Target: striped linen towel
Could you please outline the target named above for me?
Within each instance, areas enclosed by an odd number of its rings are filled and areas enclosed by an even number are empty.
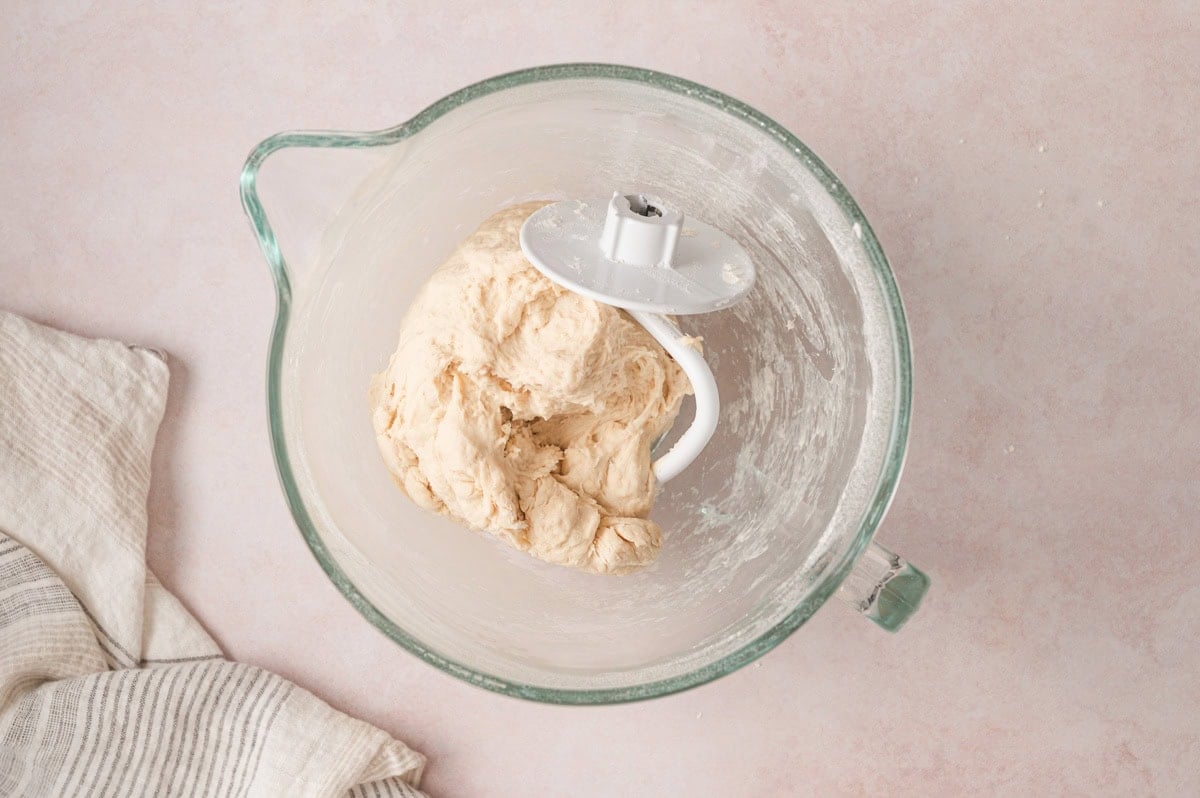
[[[147,501],[153,441],[164,410],[169,371],[162,357],[152,351],[69,335],[0,311],[0,796],[414,796],[425,759],[375,727],[337,712],[306,691],[269,672],[225,660],[213,640],[146,568]]]

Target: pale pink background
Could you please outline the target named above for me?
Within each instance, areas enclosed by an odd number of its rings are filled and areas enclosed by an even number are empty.
[[[235,658],[278,670],[341,708],[377,723],[430,756],[426,788],[440,795],[1106,794],[1200,794],[1200,365],[1200,215],[1200,23],[1191,2],[900,5],[788,3],[548,2],[536,13],[512,14],[496,3],[429,3],[437,11],[359,11],[360,3],[241,4],[225,13],[206,3],[160,13],[115,3],[5,1],[0,29],[0,306],[77,331],[165,348],[173,357],[170,403],[156,453],[149,562]],[[286,128],[377,128],[397,123],[458,86],[516,67],[567,60],[622,61],[677,73],[742,98],[795,130],[844,180],[876,228],[904,290],[916,353],[916,413],[906,474],[881,539],[929,571],[936,583],[918,619],[894,637],[833,605],[758,664],[706,687],[650,703],[596,709],[552,708],[496,696],[451,679],[403,652],[362,620],[325,579],[294,527],[278,488],[265,432],[264,363],[274,292],[237,198],[237,174],[251,146]]]

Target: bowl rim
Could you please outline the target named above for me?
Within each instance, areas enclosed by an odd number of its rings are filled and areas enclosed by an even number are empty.
[[[575,705],[613,704],[659,697],[702,685],[735,671],[767,653],[807,621],[837,589],[870,542],[893,497],[903,467],[911,416],[912,373],[910,344],[902,300],[888,261],[866,217],[838,177],[796,135],[754,108],[717,90],[669,74],[631,66],[597,63],[565,63],[528,68],[501,74],[461,88],[437,101],[400,125],[378,131],[356,132],[311,131],[278,133],[259,143],[250,153],[241,172],[241,199],[276,286],[276,312],[269,345],[267,380],[269,432],[276,468],[291,513],[313,555],[334,585],[369,622],[405,649],[440,670],[476,686],[506,695],[550,704]],[[361,148],[390,145],[414,135],[444,115],[474,99],[527,84],[576,79],[631,81],[677,93],[713,106],[766,132],[792,153],[826,188],[851,223],[859,225],[861,240],[884,294],[893,336],[895,404],[884,463],[852,544],[804,601],[764,633],[732,653],[688,673],[636,685],[595,689],[567,689],[525,685],[475,670],[426,646],[377,609],[345,574],[318,533],[299,490],[288,453],[281,412],[281,380],[283,353],[292,296],[287,266],[257,193],[257,173],[272,152],[291,147]]]

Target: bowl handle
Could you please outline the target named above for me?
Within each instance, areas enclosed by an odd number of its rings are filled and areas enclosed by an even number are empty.
[[[879,626],[890,632],[895,632],[916,612],[925,593],[930,585],[930,580],[923,572],[877,543],[872,542],[855,564],[851,572],[839,588],[837,595]]]

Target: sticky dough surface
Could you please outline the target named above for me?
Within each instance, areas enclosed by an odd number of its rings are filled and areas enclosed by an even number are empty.
[[[648,518],[656,489],[649,450],[653,441],[671,426],[690,387],[685,374],[653,338],[626,313],[562,289],[539,273],[522,255],[518,237],[522,222],[544,202],[510,206],[487,219],[434,273],[410,307],[402,323],[399,342],[386,370],[372,378],[369,396],[379,448],[398,486],[419,506],[452,517],[472,529],[490,532],[513,546],[546,561],[599,573],[626,573],[652,561],[660,549],[661,529]]]

